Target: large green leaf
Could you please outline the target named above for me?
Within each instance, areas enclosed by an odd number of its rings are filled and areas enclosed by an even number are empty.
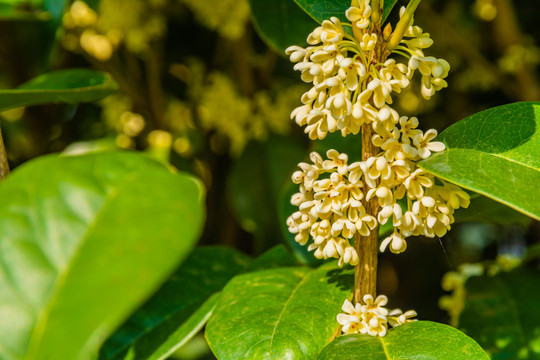
[[[353,276],[351,271],[343,271],[330,264],[326,264],[317,269],[294,267],[267,270],[240,275],[232,279],[224,289],[206,329],[206,334],[210,347],[220,360],[262,359],[271,360],[313,359],[330,340],[339,327],[336,318],[345,299],[350,298],[352,294]]]
[[[540,206],[538,186],[540,182],[540,102],[521,102],[489,109],[471,116],[451,126],[440,134],[438,140],[442,140],[446,145],[446,150],[418,163],[420,167],[443,179],[479,193],[505,204],[529,216],[540,219]]]
[[[273,48],[277,51],[283,54],[286,48],[292,45],[297,45],[304,46],[306,42],[307,36],[319,25],[309,16],[292,0],[275,0],[271,1],[263,0],[249,0],[255,27],[262,38]]]
[[[71,69],[57,71],[41,75],[22,85],[15,89],[7,90],[0,90],[0,111],[23,106],[51,103],[68,103],[89,102],[98,100],[117,91],[117,85],[108,74],[87,69]]]
[[[476,342],[461,332],[447,325],[425,321],[419,321],[410,323],[391,329],[385,337],[374,337],[367,335],[358,334],[341,336],[329,344],[319,355],[318,360],[396,360],[401,359],[474,360],[489,360],[488,356]]]
[[[302,0],[294,0],[303,10],[319,23],[330,18],[330,17],[334,16],[340,19],[340,21],[350,23],[346,18],[345,15],[346,10],[351,6],[351,0],[326,0],[322,1]],[[382,21],[384,22],[387,18],[390,12],[397,2],[397,0],[384,0],[384,8]]]
[[[249,266],[245,272],[253,272],[261,270],[265,270],[274,268],[287,267],[297,266],[298,262],[294,256],[286,249],[284,245],[280,244],[272,248],[261,255],[254,260]]]
[[[167,168],[139,154],[126,152],[93,154],[76,157],[47,156],[30,162],[20,167],[0,185],[0,333],[0,358],[6,360],[87,359],[94,354],[105,339],[165,278],[190,251],[200,231],[204,215],[201,184],[189,175],[171,174]]]
[[[101,351],[100,359],[145,359],[149,360],[166,358],[172,352],[189,340],[203,324],[210,314],[216,301],[216,296],[207,302],[212,295],[221,290],[232,277],[242,271],[250,263],[250,258],[235,250],[224,247],[203,247],[195,250],[182,265],[151,299],[134,314],[128,320],[104,345]]]
[[[470,278],[466,284],[466,290],[465,307],[459,319],[459,328],[479,342],[492,356],[492,360],[515,359],[540,359],[540,272],[526,269],[519,269],[508,273],[501,273],[493,277],[484,276]]]

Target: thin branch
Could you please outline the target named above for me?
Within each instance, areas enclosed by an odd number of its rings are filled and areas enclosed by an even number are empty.
[[[4,143],[1,130],[1,125],[0,127],[0,180],[6,177],[10,172],[9,164],[8,163],[7,154]]]

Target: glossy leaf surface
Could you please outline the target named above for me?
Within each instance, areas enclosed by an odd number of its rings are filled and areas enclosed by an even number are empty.
[[[451,126],[440,134],[437,140],[442,141],[446,144],[446,150],[418,163],[420,167],[441,178],[484,195],[509,206],[529,216],[540,219],[540,206],[538,186],[540,182],[540,102],[520,102],[493,108],[473,115]]]
[[[139,154],[124,152],[68,157],[48,156],[30,162],[17,169],[0,186],[0,305],[0,358],[8,360],[23,359],[86,359],[94,355],[105,338],[145,299],[151,294],[190,251],[199,234],[204,216],[202,186],[191,176],[172,173],[163,166]]]
[[[117,91],[117,85],[108,74],[86,69],[69,69],[43,74],[20,86],[14,89],[6,90],[0,90],[0,111],[6,110],[17,107],[50,103],[68,103],[89,102],[98,100]]]
[[[413,359],[462,360],[466,359],[483,360],[489,360],[488,356],[474,340],[461,332],[447,325],[425,321],[419,321],[410,323],[391,329],[385,337],[373,337],[368,335],[358,334],[341,336],[329,344],[318,356],[317,360],[384,360]]]
[[[501,273],[492,277],[484,276],[470,278],[466,284],[466,290],[465,307],[459,319],[459,328],[478,341],[492,356],[492,360],[515,359],[540,359],[540,299],[540,272],[526,269],[520,269],[507,273]]]
[[[206,336],[213,351],[220,360],[263,359],[267,360],[300,359],[313,359],[330,340],[338,328],[336,317],[340,311],[344,300],[352,295],[353,270],[342,271],[330,263],[317,269],[294,267],[265,270],[237,276],[225,287],[206,329]]]
[[[208,318],[218,298],[213,295],[221,290],[231,278],[246,268],[252,259],[228,247],[198,247],[152,298],[137,311],[128,320],[104,345],[101,351],[100,359],[160,359],[165,358],[191,338],[204,324]]]
[[[307,37],[318,25],[312,18],[308,15],[292,0],[275,0],[271,1],[261,0],[249,0],[255,27],[262,38],[273,48],[278,52],[284,55],[285,49],[292,45],[305,46]]]

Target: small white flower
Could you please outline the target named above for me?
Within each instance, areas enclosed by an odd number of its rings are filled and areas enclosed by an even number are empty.
[[[408,312],[403,313],[401,309],[395,309],[391,311],[390,311],[387,318],[389,323],[392,327],[396,327],[404,324],[408,322],[418,321],[417,320],[412,318],[416,317],[417,315],[416,311],[412,310],[406,311]]]
[[[429,129],[426,133],[422,135],[418,135],[415,137],[413,139],[414,144],[417,148],[419,156],[423,159],[427,158],[431,155],[431,151],[436,152],[444,151],[445,147],[444,143],[440,142],[431,142],[437,135],[437,131],[434,129]]]
[[[385,251],[387,247],[389,247],[390,251],[397,254],[402,252],[406,250],[407,244],[405,240],[401,234],[396,230],[394,230],[393,234],[383,240],[380,246],[380,251],[383,252]]]
[[[349,21],[361,29],[365,29],[369,26],[370,22],[370,17],[373,9],[369,6],[370,0],[359,0],[359,7],[350,7],[346,12],[346,16]]]

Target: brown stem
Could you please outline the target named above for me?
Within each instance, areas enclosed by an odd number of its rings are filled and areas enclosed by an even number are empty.
[[[1,129],[1,126],[0,128],[0,180],[6,177],[10,172],[5,146],[3,140]]]
[[[362,236],[357,233],[355,236],[355,248],[359,257],[359,262],[355,269],[355,287],[354,296],[357,303],[361,302],[365,294],[370,294],[375,297],[376,293],[378,252],[378,226],[370,232],[370,236]],[[373,156],[377,156],[379,149],[372,143],[371,139],[374,134],[371,124],[364,124],[362,127],[362,160],[364,161]],[[364,197],[362,202],[367,214],[376,216],[378,208],[377,198],[373,197],[370,201],[366,201],[366,196],[368,190],[366,185],[364,188]]]

